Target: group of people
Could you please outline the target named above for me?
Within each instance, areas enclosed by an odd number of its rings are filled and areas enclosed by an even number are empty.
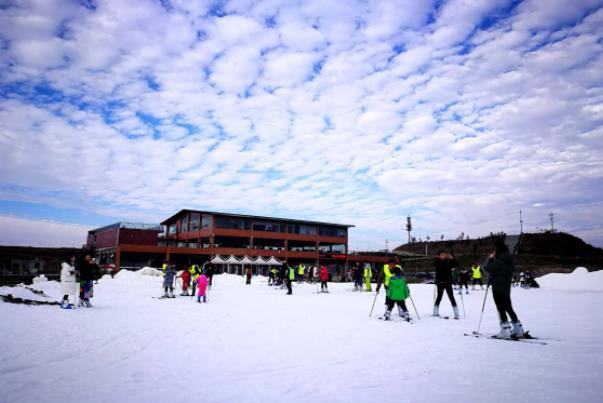
[[[207,294],[213,283],[213,277],[215,273],[215,266],[210,262],[205,262],[201,268],[197,264],[193,264],[183,270],[178,274],[175,264],[170,261],[166,261],[162,267],[164,279],[163,283],[164,293],[162,298],[175,298],[174,291],[175,280],[180,277],[182,290],[179,296],[188,296],[197,297],[197,302],[207,302]],[[189,288],[191,288],[191,292],[189,295]]]
[[[293,282],[308,282],[312,283],[317,280],[320,281],[321,287],[321,292],[328,292],[328,283],[330,279],[330,274],[326,266],[315,266],[307,268],[303,263],[293,266],[286,261],[280,266],[272,266],[268,272],[268,285],[273,286],[287,287],[287,295],[292,295],[292,286]]]
[[[96,263],[93,256],[93,252],[88,250],[83,250],[79,256],[74,255],[70,255],[65,258],[62,263],[60,276],[62,300],[60,304],[62,308],[69,309],[76,306],[80,307],[93,308],[90,300],[93,296],[94,281],[97,280],[100,273],[100,268]],[[70,302],[69,297],[74,296],[74,301]]]

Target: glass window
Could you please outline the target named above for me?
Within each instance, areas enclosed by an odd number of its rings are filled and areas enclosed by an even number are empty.
[[[345,237],[346,232],[344,228],[334,227],[327,227],[324,226],[320,227],[320,235],[326,236],[339,237]]]
[[[174,234],[177,233],[177,227],[176,223],[169,225],[169,232],[170,234]]]
[[[228,217],[224,217],[217,216],[215,219],[215,224],[217,228],[248,230],[249,228],[249,223],[247,220],[239,219]]]
[[[316,235],[317,233],[317,231],[316,226],[308,225],[300,225],[299,228],[299,232],[300,234],[311,235]]]
[[[211,215],[203,214],[201,218],[201,228],[203,229],[210,228],[211,226]]]
[[[253,225],[253,230],[256,231],[277,232],[285,232],[285,224],[269,222],[254,222]]]
[[[200,226],[200,214],[198,213],[192,213],[190,216],[190,227],[189,225],[190,231],[195,231],[199,230]]]
[[[180,232],[188,232],[188,215],[183,217],[182,217],[180,221]]]

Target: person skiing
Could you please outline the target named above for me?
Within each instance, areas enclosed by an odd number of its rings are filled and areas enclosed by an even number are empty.
[[[207,276],[203,273],[201,273],[195,281],[198,285],[198,289],[197,302],[200,303],[202,298],[204,303],[207,302],[207,298],[206,294],[208,286],[208,280]]]
[[[372,290],[371,286],[372,272],[371,264],[367,262],[364,267],[363,276],[365,284],[365,291],[367,292],[371,292]]]
[[[461,296],[463,287],[465,287],[466,294],[469,294],[468,289],[468,284],[470,275],[468,271],[464,266],[463,268],[461,268],[458,276],[459,280],[459,296],[460,294]]]
[[[454,319],[459,319],[459,311],[453,294],[452,283],[452,268],[458,266],[451,253],[440,250],[437,255],[434,265],[436,272],[436,279],[437,295],[433,311],[433,316],[439,316],[439,306],[445,290],[453,308],[454,315]]]
[[[382,284],[386,291],[386,295],[385,299],[386,311],[389,304],[389,298],[387,293],[389,286],[390,279],[393,275],[393,270],[396,266],[401,272],[402,270],[401,266],[396,264],[395,258],[389,258],[388,263],[383,265],[383,269],[379,273],[377,280],[376,293],[378,294]]]
[[[188,286],[189,288],[191,278],[190,273],[187,269],[183,270],[181,274],[177,276],[177,277],[181,278],[182,284],[182,291],[181,296],[187,296],[189,295],[188,290]]]
[[[322,292],[324,292],[328,293],[328,287],[327,283],[329,279],[329,273],[327,268],[323,265],[320,270],[321,291]]]
[[[312,276],[313,278],[318,280],[319,279],[319,275],[320,269],[317,263],[311,270],[312,270]]]
[[[295,269],[286,262],[284,264],[286,267],[286,285],[288,290],[287,295],[292,295],[292,283],[295,279]]]
[[[489,256],[485,269],[488,274],[489,283],[492,289],[493,298],[500,318],[500,332],[493,337],[506,339],[526,337],[523,327],[516,314],[513,308],[510,296],[511,290],[511,281],[514,270],[514,266],[511,255],[506,244],[502,241],[497,243],[495,249]],[[510,324],[507,318],[507,313],[511,320]]]
[[[482,276],[482,272],[481,268],[479,264],[478,264],[471,266],[472,272],[472,290],[476,290],[476,285],[478,284],[480,285],[480,289],[483,289]]]
[[[163,298],[175,298],[174,293],[174,282],[176,271],[174,266],[172,262],[168,262],[165,266],[164,273],[163,272],[164,278],[163,285],[164,289],[164,293]],[[169,289],[169,294],[167,293]]]
[[[63,294],[63,298],[60,306],[65,309],[70,307],[69,300],[69,296],[72,295],[74,296],[74,305],[77,298],[77,291],[76,272],[75,263],[76,257],[73,255],[71,255],[62,262],[61,267],[60,279],[61,287],[61,293]]]
[[[405,301],[410,295],[410,291],[406,280],[400,267],[397,266],[393,268],[393,274],[391,278],[389,278],[389,284],[386,292],[387,296],[387,309],[384,316],[384,320],[390,320],[391,316],[391,312],[394,306],[397,305],[401,316],[407,321],[411,321],[410,315],[406,306]]]
[[[277,274],[278,274],[278,270],[274,267],[270,267],[268,274],[268,285],[272,285],[275,283]]]

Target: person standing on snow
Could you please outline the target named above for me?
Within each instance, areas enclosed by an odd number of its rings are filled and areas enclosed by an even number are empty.
[[[304,281],[305,271],[305,264],[304,266],[301,262],[298,266],[297,279],[298,282],[302,282]]]
[[[327,283],[329,279],[329,273],[326,267],[326,266],[323,265],[320,270],[321,291],[322,292],[327,292],[328,294],[328,287]]]
[[[460,270],[459,275],[459,295],[462,294],[462,290],[464,285],[466,292],[466,294],[469,294],[468,289],[468,284],[470,275],[466,268],[464,267]]]
[[[512,276],[515,268],[507,246],[504,242],[498,242],[494,251],[490,254],[485,269],[488,273],[494,301],[499,314],[501,332],[494,336],[497,338],[520,338],[526,336],[521,323],[513,309],[510,296]],[[511,322],[510,324],[507,318],[507,314],[509,315]]]
[[[61,292],[63,295],[63,299],[61,303],[61,308],[69,308],[69,296],[72,295],[74,296],[74,300],[77,299],[77,291],[76,272],[75,263],[76,257],[73,255],[67,258],[62,262],[61,267],[60,279],[61,285]]]
[[[436,277],[437,297],[434,305],[433,316],[439,316],[439,306],[445,290],[452,305],[454,313],[454,319],[459,319],[459,311],[453,294],[452,281],[452,268],[457,266],[457,264],[451,253],[446,252],[442,250],[438,252],[434,265],[436,272]]]
[[[214,264],[210,261],[209,261],[204,264],[202,272],[205,273],[205,274],[208,280],[208,287],[211,288],[213,284],[213,277],[216,271],[216,268]]]
[[[382,283],[386,291],[386,295],[385,299],[386,311],[389,304],[389,299],[387,291],[388,291],[389,285],[390,280],[394,274],[393,271],[394,268],[399,268],[401,273],[403,268],[399,265],[397,265],[395,259],[390,258],[387,264],[384,264],[383,267],[378,276],[377,281],[376,293],[378,294],[380,290]]]
[[[357,291],[362,291],[363,281],[363,270],[362,266],[360,262],[357,262],[355,268],[355,283],[354,290]]]
[[[202,298],[204,303],[207,302],[207,298],[206,294],[208,286],[208,280],[207,276],[203,273],[195,280],[198,285],[198,291],[197,302],[200,303]]]
[[[247,266],[245,270],[246,282],[247,285],[251,284],[252,274],[252,270],[251,266]]]
[[[91,308],[90,298],[92,297],[92,293],[94,276],[94,271],[95,269],[92,257],[94,252],[88,251],[84,251],[83,254],[83,258],[77,266],[80,283],[80,301],[78,302],[78,306],[84,306],[88,308]]]
[[[175,267],[172,262],[168,262],[165,267],[163,275],[164,275],[163,288],[164,286],[164,293],[163,298],[175,298],[174,293],[174,281],[176,273]],[[169,289],[169,295],[167,294]]]
[[[480,289],[483,289],[482,277],[482,273],[481,268],[479,264],[471,266],[472,272],[472,289],[474,290],[476,289],[476,285],[479,284],[480,285]]]
[[[366,288],[365,289],[366,292],[371,292],[372,290],[371,286],[372,272],[371,264],[369,263],[365,263],[363,274],[363,276]]]
[[[181,296],[188,296],[188,289],[190,282],[190,272],[186,269],[182,271],[182,273],[177,277],[180,277],[182,282],[182,291]]]
[[[193,298],[196,293],[197,281],[196,281],[201,273],[201,272],[198,265],[194,264],[193,263],[188,270],[189,271],[192,284],[192,289],[191,298],[192,296]]]
[[[406,280],[400,267],[396,266],[393,270],[393,274],[389,281],[389,285],[386,292],[387,308],[384,318],[384,320],[390,320],[392,310],[395,304],[397,304],[400,314],[406,321],[411,321],[410,315],[406,306],[405,301],[410,295],[410,291]]]
[[[286,279],[286,285],[288,290],[287,295],[291,295],[292,293],[292,283],[295,279],[295,269],[286,262],[285,261],[284,266],[286,266],[286,273],[285,271]]]

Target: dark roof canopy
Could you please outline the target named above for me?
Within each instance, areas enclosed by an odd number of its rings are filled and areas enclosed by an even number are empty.
[[[186,213],[196,213],[230,217],[236,218],[249,219],[266,220],[284,222],[288,222],[304,224],[324,225],[328,226],[345,227],[347,228],[354,227],[354,225],[341,224],[313,221],[294,219],[290,219],[274,217],[249,215],[228,213],[217,212],[196,210],[188,209],[183,209],[181,210],[165,220],[161,222],[161,225],[167,225],[167,223]]]

